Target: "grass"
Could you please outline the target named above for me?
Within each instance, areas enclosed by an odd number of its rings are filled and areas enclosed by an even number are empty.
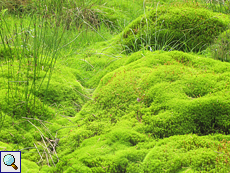
[[[196,49],[196,45],[189,45],[189,40],[182,38],[173,42],[175,34],[162,31],[163,22],[161,20],[155,28],[155,32],[151,30],[152,23],[146,17],[148,10],[162,8],[159,2],[140,1],[130,4],[133,0],[125,1],[73,1],[58,0],[54,1],[10,1],[6,0],[1,2],[0,6],[2,10],[0,24],[1,47],[0,56],[2,74],[0,78],[5,82],[1,84],[1,99],[5,101],[0,104],[1,110],[1,130],[6,129],[9,124],[16,126],[14,130],[2,136],[1,141],[15,144],[14,150],[26,151],[24,157],[33,160],[41,159],[36,163],[40,166],[46,165],[56,167],[56,171],[64,172],[59,165],[69,162],[63,157],[57,155],[56,148],[59,140],[56,135],[60,129],[78,127],[86,125],[92,132],[86,129],[79,129],[74,139],[74,144],[67,140],[72,148],[68,149],[67,153],[71,153],[74,149],[83,145],[86,139],[90,138],[96,143],[94,136],[101,135],[97,140],[109,138],[104,133],[103,128],[107,126],[108,122],[94,123],[96,121],[106,120],[108,115],[111,126],[119,123],[123,116],[127,116],[125,109],[132,99],[121,94],[134,90],[135,99],[141,104],[130,109],[130,114],[140,123],[152,123],[143,116],[143,106],[150,104],[147,94],[147,86],[135,87],[139,85],[136,79],[126,79],[130,88],[126,89],[115,87],[113,91],[105,88],[103,92],[95,88],[114,83],[118,86],[120,82],[102,78],[105,74],[116,69],[116,62],[127,56],[131,56],[130,62],[134,62],[143,55],[147,57],[150,49],[154,52],[158,50],[162,52],[169,52],[173,50],[182,50],[191,54],[202,55],[224,62],[229,62],[228,45],[228,32],[224,33],[222,37],[215,38],[221,42],[210,47],[210,51]],[[132,167],[125,168],[124,162],[115,164],[111,161],[110,166],[103,166],[103,161],[99,160],[85,160],[85,164],[90,168],[95,168],[94,172],[121,172],[125,170],[129,172],[142,171],[137,164],[140,160],[136,159]],[[229,150],[227,149],[228,141],[223,138],[221,144],[216,152],[224,155],[216,157],[217,162],[215,170],[220,171],[228,167]],[[229,2],[217,2],[209,3],[200,1],[199,4],[215,12],[229,14]],[[66,85],[61,95],[49,89],[53,76],[63,80]],[[129,24],[143,14],[145,32],[138,35],[139,28],[130,29]],[[169,132],[159,131],[154,136],[151,129],[142,130],[149,133],[151,139],[156,140],[172,136]],[[32,132],[26,136],[27,141],[20,139],[10,140],[19,130]],[[70,74],[61,69],[61,65],[66,65],[75,75],[78,82],[68,79]],[[73,114],[81,110],[83,124],[79,124],[72,120]],[[49,123],[55,120],[60,126],[55,132],[51,132],[45,123]],[[84,107],[93,102],[95,110],[103,110],[102,113],[87,112]],[[136,138],[131,144],[136,145],[138,140],[147,141],[145,136],[133,133]],[[199,171],[207,171],[212,168],[204,168],[198,163],[190,164]],[[162,172],[157,167],[151,168],[146,167],[147,161],[140,164],[147,171],[155,170]],[[168,166],[165,171],[178,171],[181,165]],[[215,131],[209,131],[206,135],[213,133],[228,133],[226,127]],[[110,92],[114,92],[113,104],[105,98]],[[143,160],[154,157],[154,150],[147,157],[139,153],[139,157]],[[113,41],[105,47],[102,46],[115,37],[116,46]],[[90,148],[87,155],[96,155]],[[128,40],[128,32],[133,36],[132,41]],[[52,83],[52,88],[59,87],[58,83]],[[172,5],[179,6],[182,4],[171,1]],[[58,121],[57,115],[61,116],[65,121]],[[102,168],[97,170],[96,163],[101,164]],[[73,125],[65,127],[68,121]],[[70,166],[75,172],[77,167]],[[179,145],[185,149],[188,145]],[[198,95],[190,97],[196,98],[201,97]],[[108,68],[111,63],[115,67]],[[59,77],[62,73],[66,78]],[[84,171],[82,167],[83,172],[89,172],[88,168]],[[199,2],[193,2],[195,7]],[[163,152],[158,156],[163,158]],[[154,112],[161,112],[157,108]],[[115,118],[114,114],[121,115]],[[119,138],[112,133],[115,139]],[[204,127],[201,131],[208,130]],[[198,147],[203,145],[198,142]],[[193,28],[194,31],[200,25]],[[143,154],[147,155],[147,149]],[[37,155],[33,157],[33,151]],[[97,49],[102,47],[101,52]],[[139,53],[132,57],[135,52]],[[121,148],[125,146],[118,144]],[[112,107],[117,104],[117,108]],[[165,5],[170,4],[168,1]]]

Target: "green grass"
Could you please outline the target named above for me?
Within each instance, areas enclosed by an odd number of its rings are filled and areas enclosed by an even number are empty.
[[[0,131],[0,147],[4,150],[22,150],[22,171],[45,172],[187,172],[229,172],[229,105],[228,82],[229,80],[228,27],[230,3],[217,2],[210,3],[203,1],[194,2],[174,1],[168,1],[164,3],[156,1],[128,0],[98,1],[94,0],[68,1],[64,0],[26,1],[11,1],[5,0],[0,2],[1,11],[0,18],[0,60],[1,64],[0,83]],[[183,18],[169,19],[164,14],[168,11],[178,10],[180,17],[182,8],[188,10],[183,14],[197,20],[193,12],[199,11],[200,18],[190,31],[181,32],[188,29],[182,25],[179,32],[175,30],[181,22],[186,22]],[[223,13],[218,19],[207,16],[213,12]],[[207,22],[215,23],[215,27]],[[57,147],[54,141],[59,141]]]

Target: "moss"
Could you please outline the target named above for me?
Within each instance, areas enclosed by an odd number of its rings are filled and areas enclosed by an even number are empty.
[[[36,163],[25,159],[21,159],[21,171],[24,172],[32,172],[39,173],[39,167]]]
[[[164,6],[158,8],[156,13],[155,9],[146,14],[141,16],[135,20],[128,26],[124,30],[121,35],[121,43],[125,45],[134,52],[139,50],[141,44],[153,46],[153,48],[155,44],[162,45],[160,49],[167,45],[171,47],[175,48],[175,50],[188,51],[187,48],[188,48],[196,52],[204,50],[207,46],[205,48],[204,44],[209,44],[213,43],[215,37],[219,35],[223,31],[227,30],[228,23],[228,19],[224,19],[225,15],[220,16],[220,14],[209,11],[200,7],[198,11],[194,6],[188,7],[184,7],[170,6],[167,8]],[[169,44],[164,41],[164,40],[169,40],[170,37],[171,43]],[[172,34],[168,39],[166,38],[166,34]],[[157,37],[157,44],[155,41],[155,37]],[[186,50],[185,47],[184,42],[186,42]],[[210,27],[214,25],[214,28]],[[125,49],[129,51],[126,47]]]
[[[126,64],[107,74],[102,78],[97,88],[93,94],[93,100],[89,101],[83,106],[81,111],[73,118],[54,118],[52,124],[47,124],[47,128],[51,130],[51,134],[58,133],[61,138],[56,150],[59,154],[59,163],[55,155],[52,156],[57,166],[56,168],[52,168],[48,171],[70,172],[75,169],[79,169],[86,172],[122,172],[126,171],[135,172],[151,172],[164,170],[169,171],[180,171],[187,170],[200,171],[204,170],[211,171],[217,170],[215,159],[217,158],[223,162],[216,152],[229,152],[224,150],[218,151],[215,144],[209,145],[213,140],[218,141],[228,138],[223,135],[208,140],[200,136],[192,135],[192,139],[184,134],[196,133],[200,135],[207,135],[213,133],[224,133],[228,134],[229,124],[227,116],[229,113],[229,102],[225,99],[230,96],[224,91],[228,86],[226,85],[229,77],[229,64],[206,58],[202,56],[197,56],[177,51],[171,52],[161,52],[156,53],[146,52],[144,58],[137,58],[144,56],[140,53],[136,53],[125,60]],[[14,143],[31,146],[34,139],[42,143],[41,134],[38,130],[31,130],[23,135],[26,141],[14,141]],[[24,157],[34,162],[40,159],[38,154],[34,155],[32,152],[38,152],[35,148],[24,154]],[[13,141],[12,135],[3,131],[7,138]],[[10,131],[13,135],[20,127],[14,127]],[[16,133],[19,135],[16,139],[22,139],[21,133]],[[5,116],[6,120],[11,121],[10,116]],[[190,157],[196,154],[200,161],[197,161],[196,157]],[[42,129],[43,135],[49,136],[47,132],[46,134]],[[227,169],[226,165],[221,167],[223,170]],[[200,169],[201,165],[205,165],[205,168]],[[175,142],[171,145],[170,140]],[[41,149],[40,145],[36,146]]]
[[[0,141],[0,145],[1,151],[12,151],[12,146],[3,142]]]
[[[59,65],[53,74],[54,81],[49,82],[49,87],[45,93],[48,83],[48,79],[42,80],[44,76],[49,75],[44,71],[47,71],[48,66],[51,65],[47,62],[42,64],[41,63],[41,67],[43,64],[44,69],[41,68],[37,69],[37,74],[35,78],[36,81],[35,86],[30,95],[32,97],[38,97],[42,98],[41,101],[36,99],[35,98],[37,105],[39,105],[39,102],[45,102],[50,105],[52,104],[55,109],[58,106],[62,105],[63,109],[68,109],[65,114],[73,116],[79,108],[78,104],[82,106],[87,99],[88,98],[84,95],[88,95],[88,93],[82,86],[77,80],[76,82],[75,76],[71,73],[71,69],[67,70],[60,66]],[[10,97],[10,102],[17,104],[18,101],[12,101],[16,97],[23,97],[25,91],[26,93],[26,87],[30,88],[33,86],[33,82],[34,74],[31,72],[29,72],[29,79],[25,80],[25,82],[16,82],[19,81],[24,81],[18,79],[14,73],[14,77],[9,80],[16,81],[9,83],[12,88],[16,88],[20,92]],[[15,118],[22,114],[23,109],[21,110],[14,107],[11,108],[7,107],[7,111],[13,111]],[[13,76],[8,75],[7,70],[2,75],[2,81]],[[21,69],[21,74],[24,75],[20,78],[25,78],[27,69]],[[38,111],[42,107],[37,106],[37,112],[35,113],[39,118],[41,115],[41,111]],[[66,83],[66,81],[60,74],[67,76],[70,83]],[[35,109],[30,109],[28,114],[34,114]],[[6,100],[3,104],[3,110],[6,111],[4,108],[7,104]],[[15,70],[17,65],[20,62],[15,62],[14,65]],[[33,104],[29,103],[29,107],[33,106]],[[48,118],[48,115],[44,115],[42,116]],[[7,65],[4,65],[3,68],[7,68]],[[6,81],[3,90],[7,85]],[[7,91],[2,90],[2,92],[7,93]],[[74,101],[77,105],[72,102]],[[33,63],[33,60],[30,62]],[[4,100],[4,97],[1,98]],[[13,71],[16,73],[17,71]],[[4,94],[1,95],[4,96]],[[46,100],[45,98],[46,95]]]
[[[136,52],[139,48],[141,41],[137,40],[137,45],[133,45],[135,37],[147,37],[143,32],[147,27],[144,14],[128,26],[123,32],[112,39],[89,47],[87,51],[64,61],[58,61],[53,71],[52,79],[47,90],[47,98],[44,97],[48,80],[42,80],[49,68],[49,61],[43,63],[38,67],[35,86],[39,90],[34,90],[30,94],[36,101],[35,107],[29,101],[27,114],[17,107],[20,102],[19,96],[24,97],[26,87],[25,83],[17,84],[12,82],[11,89],[18,89],[9,98],[9,103],[5,98],[7,90],[7,80],[17,81],[16,68],[10,73],[6,72],[6,64],[3,65],[3,72],[0,78],[3,84],[1,92],[1,117],[4,122],[1,129],[0,146],[3,150],[22,150],[22,172],[99,172],[131,172],[135,173],[152,172],[229,172],[229,163],[225,160],[229,158],[230,125],[229,120],[229,82],[230,78],[229,63],[214,60],[201,55],[176,51],[147,51],[148,46],[154,47],[155,42],[146,43],[141,51]],[[190,25],[194,26],[216,14],[194,6],[181,8],[169,6],[166,10],[162,6],[157,14],[159,21],[155,24],[156,8],[146,15],[149,22],[148,28],[156,25],[164,29],[158,35],[162,43],[159,48],[164,47],[164,42],[167,32],[174,34],[174,41],[183,35],[180,30],[189,29]],[[211,42],[212,38],[208,37],[208,33],[213,32],[213,37],[224,30],[228,20],[222,16],[207,20],[216,25],[214,29],[210,28],[208,22],[193,30],[189,36],[195,35],[197,31],[201,31],[198,36],[197,42],[192,41],[188,42],[188,47],[192,48],[200,41]],[[121,38],[121,42],[127,44],[134,53],[130,55],[122,54],[122,48],[119,44]],[[30,77],[35,77],[28,66],[21,73],[24,78],[27,71]],[[56,139],[60,139],[55,148],[57,156],[49,143]],[[33,86],[33,80],[29,79],[28,88]],[[41,107],[44,102],[44,111],[42,115]],[[153,39],[154,29],[149,33]],[[15,59],[14,66],[20,65]],[[110,18],[115,20],[116,14]],[[18,119],[14,119],[13,115],[17,115]],[[174,46],[170,44],[169,49]],[[33,59],[28,59],[33,63]]]

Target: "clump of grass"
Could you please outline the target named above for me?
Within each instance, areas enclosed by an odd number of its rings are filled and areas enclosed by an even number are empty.
[[[134,41],[130,44],[133,44],[128,46],[126,44],[122,45],[126,53],[131,53],[142,50],[146,50],[153,49],[153,51],[159,50],[170,51],[175,50],[179,50],[183,47],[183,51],[193,53],[195,49],[196,50],[198,45],[194,45],[194,48],[188,47],[187,43],[190,39],[183,40],[179,39],[175,41],[169,41],[172,40],[175,36],[175,34],[170,31],[170,36],[168,31],[164,29],[156,30],[154,36],[154,39],[150,37],[154,35],[149,34],[147,34],[151,32],[150,30],[150,26],[148,29],[148,24],[149,26],[151,22],[147,19],[144,19],[141,24],[146,23],[147,28],[145,33],[142,33],[143,37],[140,37],[136,34],[138,33],[140,28],[130,28],[130,29],[129,33],[134,36]],[[229,9],[229,2],[217,2],[211,3],[211,5],[208,5],[208,2],[204,1],[200,1],[199,4],[197,1],[193,1],[193,5],[194,3],[198,6],[196,7],[201,7],[209,9],[213,10],[211,11],[219,12],[227,14],[229,12],[225,10],[227,9],[221,8],[223,6]],[[223,46],[222,46],[224,51],[223,52],[221,48],[219,48],[218,55],[214,55],[216,60],[217,59],[225,59],[226,62],[228,58],[224,57],[220,58],[220,56],[228,56],[228,53],[225,51],[229,48],[227,48],[227,43],[228,36],[226,35],[227,36],[222,39]],[[201,54],[201,52],[205,52],[205,50],[203,50],[203,47],[207,47],[212,44],[204,44],[201,49],[195,52],[198,54]],[[187,4],[187,5],[191,4],[191,2],[185,1],[183,1],[183,4]],[[181,4],[177,2],[171,5],[173,5],[174,6],[182,5]],[[213,54],[217,54],[217,50],[215,50]],[[157,12],[157,7],[160,5],[158,4],[157,3],[156,10]],[[152,41],[155,40],[154,44],[153,45]],[[162,25],[164,21],[162,21],[161,25],[162,27]],[[125,34],[123,38],[126,38]],[[218,7],[217,3],[220,5]],[[159,38],[163,38],[164,39],[159,39]],[[219,58],[216,57],[219,56]]]
[[[39,69],[40,65],[44,59],[42,56],[45,56],[46,58],[51,57],[51,60],[49,64],[50,70],[50,76],[52,73],[53,67],[55,63],[57,56],[57,52],[60,42],[62,35],[61,28],[56,28],[56,31],[52,33],[52,40],[47,34],[51,32],[47,32],[47,23],[46,19],[41,16],[40,18],[37,16],[31,19],[28,23],[24,24],[22,19],[20,25],[16,24],[13,28],[8,28],[8,23],[5,19],[5,16],[1,15],[1,29],[0,33],[1,41],[1,50],[2,57],[1,62],[6,65],[3,65],[3,70],[8,66],[8,87],[7,96],[8,104],[12,104],[9,101],[11,91],[10,88],[13,89],[10,84],[15,84],[16,94],[20,89],[17,87],[21,84],[16,81],[26,81],[27,85],[25,85],[25,96],[24,94],[25,103],[23,108],[26,112],[29,101],[31,101],[31,90],[36,91],[35,85],[36,79],[39,74]],[[32,80],[29,78],[31,77],[30,73],[31,69],[33,71]],[[19,61],[18,67],[15,67],[17,61]],[[15,77],[14,70],[17,70],[17,73]],[[35,104],[35,96],[33,99],[34,106]],[[26,70],[26,75],[24,75],[24,70]],[[32,85],[29,85],[29,81],[30,81]],[[16,20],[21,19],[16,17]],[[17,100],[19,98],[14,98]]]
[[[25,124],[24,129],[31,125],[38,129],[41,133],[41,137],[44,145],[39,144],[47,149],[43,151],[45,152],[47,164],[49,165],[48,156],[51,160],[55,167],[55,165],[48,147],[47,146],[50,142],[49,137],[45,137],[42,133],[36,126],[41,120],[37,121],[38,119],[46,119],[50,117],[44,117],[44,105],[46,104],[46,92],[44,93],[45,97],[43,105],[36,105],[37,98],[32,93],[39,89],[39,85],[35,85],[40,75],[40,68],[43,68],[42,64],[47,63],[46,74],[43,78],[43,80],[48,77],[48,80],[50,80],[58,55],[61,41],[65,27],[61,26],[62,27],[55,26],[52,31],[50,28],[50,21],[46,18],[46,14],[39,16],[34,13],[28,18],[21,13],[20,15],[10,14],[12,9],[7,10],[3,10],[0,19],[0,51],[1,71],[5,74],[1,80],[6,84],[3,89],[7,87],[5,97],[6,103],[6,107],[1,107],[1,110],[7,111],[12,118],[13,121],[23,118],[28,118],[27,122],[31,124]],[[44,152],[40,154],[38,148],[34,142],[34,145],[38,152],[42,161]],[[1,124],[4,124],[4,114],[1,114]],[[45,89],[47,90],[49,86],[49,81]],[[43,112],[38,112],[38,106]],[[36,123],[33,123],[28,119],[32,119]],[[21,122],[16,124],[18,127]],[[10,24],[14,22],[14,26]],[[14,112],[19,112],[19,115]],[[54,152],[55,154],[55,149],[53,145]],[[43,85],[41,81],[40,86]],[[10,19],[10,22],[7,20]]]
[[[215,44],[213,44],[210,48],[211,55],[213,59],[219,60],[223,62],[230,62],[230,45],[229,43],[230,39],[229,30],[227,31],[222,34],[217,38],[215,40]]]
[[[212,43],[212,39],[218,34],[219,30],[213,28],[208,25],[208,21],[210,20],[214,23],[216,21],[211,17],[207,17],[210,15],[207,10],[206,18],[201,17],[200,22],[194,23],[194,27],[192,28],[188,26],[182,26],[181,32],[179,32],[174,28],[178,26],[173,19],[172,23],[168,21],[168,17],[164,20],[163,16],[159,20],[158,16],[162,14],[162,16],[168,11],[167,7],[163,7],[159,13],[158,10],[158,3],[156,9],[152,9],[151,13],[145,14],[143,15],[125,29],[121,37],[121,41],[123,48],[128,54],[134,52],[151,47],[152,51],[160,50],[169,51],[176,50],[180,50],[186,52],[193,52],[198,53],[208,47]],[[186,7],[190,7],[195,9],[199,9],[203,8],[201,3],[196,2],[177,2],[168,6],[170,9],[170,11],[173,11],[173,7],[181,8]],[[229,27],[224,24],[223,25],[221,21],[216,24],[218,28],[221,28],[221,31],[225,30]],[[202,33],[208,36],[205,38],[201,38]],[[186,15],[190,15],[191,20],[193,20],[192,14],[186,13]],[[183,37],[181,33],[183,31],[184,35]],[[207,32],[207,27],[209,32]],[[197,38],[196,40],[193,38]]]

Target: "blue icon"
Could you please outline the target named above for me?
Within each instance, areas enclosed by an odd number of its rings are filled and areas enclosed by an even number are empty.
[[[0,151],[0,173],[21,173],[21,151]]]
[[[12,166],[16,171],[18,168],[14,163],[15,163],[15,159],[13,155],[9,154],[5,155],[3,160],[4,164],[8,166]]]

